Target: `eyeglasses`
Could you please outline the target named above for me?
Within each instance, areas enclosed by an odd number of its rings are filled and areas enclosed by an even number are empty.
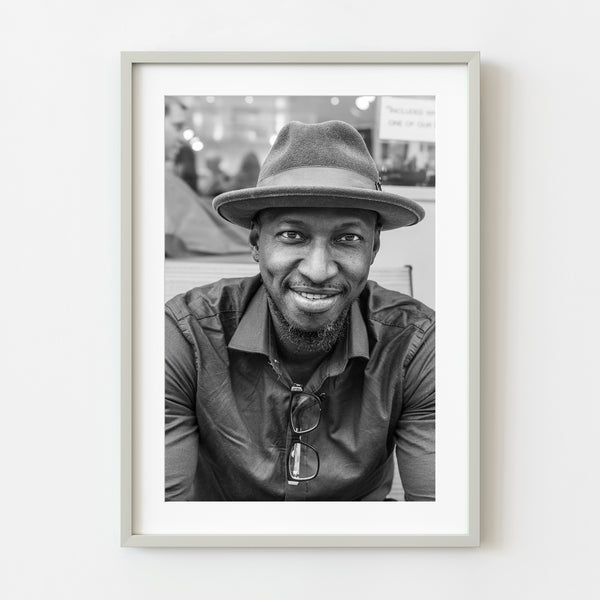
[[[292,386],[292,396],[290,406],[290,423],[293,433],[298,438],[293,440],[288,456],[288,482],[297,486],[297,482],[312,480],[317,476],[320,464],[319,455],[316,449],[308,443],[301,441],[300,436],[316,429],[320,422],[321,410],[321,399],[314,394],[303,392],[301,386],[296,385]]]

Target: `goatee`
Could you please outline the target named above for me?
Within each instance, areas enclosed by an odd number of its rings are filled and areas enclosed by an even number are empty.
[[[285,317],[271,297],[267,294],[271,313],[281,326],[281,334],[284,339],[280,341],[288,341],[300,352],[304,353],[311,352],[322,352],[327,353],[331,351],[337,342],[345,333],[348,327],[349,315],[349,306],[335,319],[320,329],[308,331],[299,328],[291,324]]]

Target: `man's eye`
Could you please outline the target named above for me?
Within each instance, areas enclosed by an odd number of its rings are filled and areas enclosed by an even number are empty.
[[[344,234],[338,238],[338,241],[345,242],[357,242],[361,240],[362,239],[359,235],[355,234]]]
[[[303,239],[303,237],[299,232],[293,231],[285,231],[281,233],[280,234],[281,237],[287,240],[294,241],[298,241]]]

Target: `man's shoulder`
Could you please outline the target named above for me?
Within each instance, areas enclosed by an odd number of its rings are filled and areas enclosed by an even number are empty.
[[[170,299],[165,306],[166,311],[173,319],[177,321],[191,317],[197,320],[235,313],[241,315],[261,284],[260,275],[244,278],[225,278],[213,283],[191,289]]]
[[[408,327],[413,327],[425,331],[432,327],[435,323],[435,312],[425,304],[408,295],[382,287],[374,281],[368,281],[361,298],[363,314],[371,323],[387,327],[404,329]]]

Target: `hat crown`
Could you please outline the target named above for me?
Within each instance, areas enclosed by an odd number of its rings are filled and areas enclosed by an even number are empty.
[[[379,180],[378,170],[359,132],[353,126],[341,121],[330,121],[314,124],[306,124],[293,120],[282,128],[263,164],[258,178],[257,187],[270,185],[268,179],[290,170],[309,167],[319,167],[343,169],[357,173],[373,182],[373,189]]]
[[[408,199],[382,189],[377,168],[359,132],[352,126],[341,121],[331,121],[315,124],[309,124],[293,121],[282,128],[263,164],[255,187],[224,192],[213,199],[213,206],[222,217],[231,222],[246,228],[251,228],[255,215],[262,210],[273,208],[301,208],[314,209],[323,208],[368,210],[378,213],[383,230],[414,225],[424,217],[424,210],[420,205]]]

